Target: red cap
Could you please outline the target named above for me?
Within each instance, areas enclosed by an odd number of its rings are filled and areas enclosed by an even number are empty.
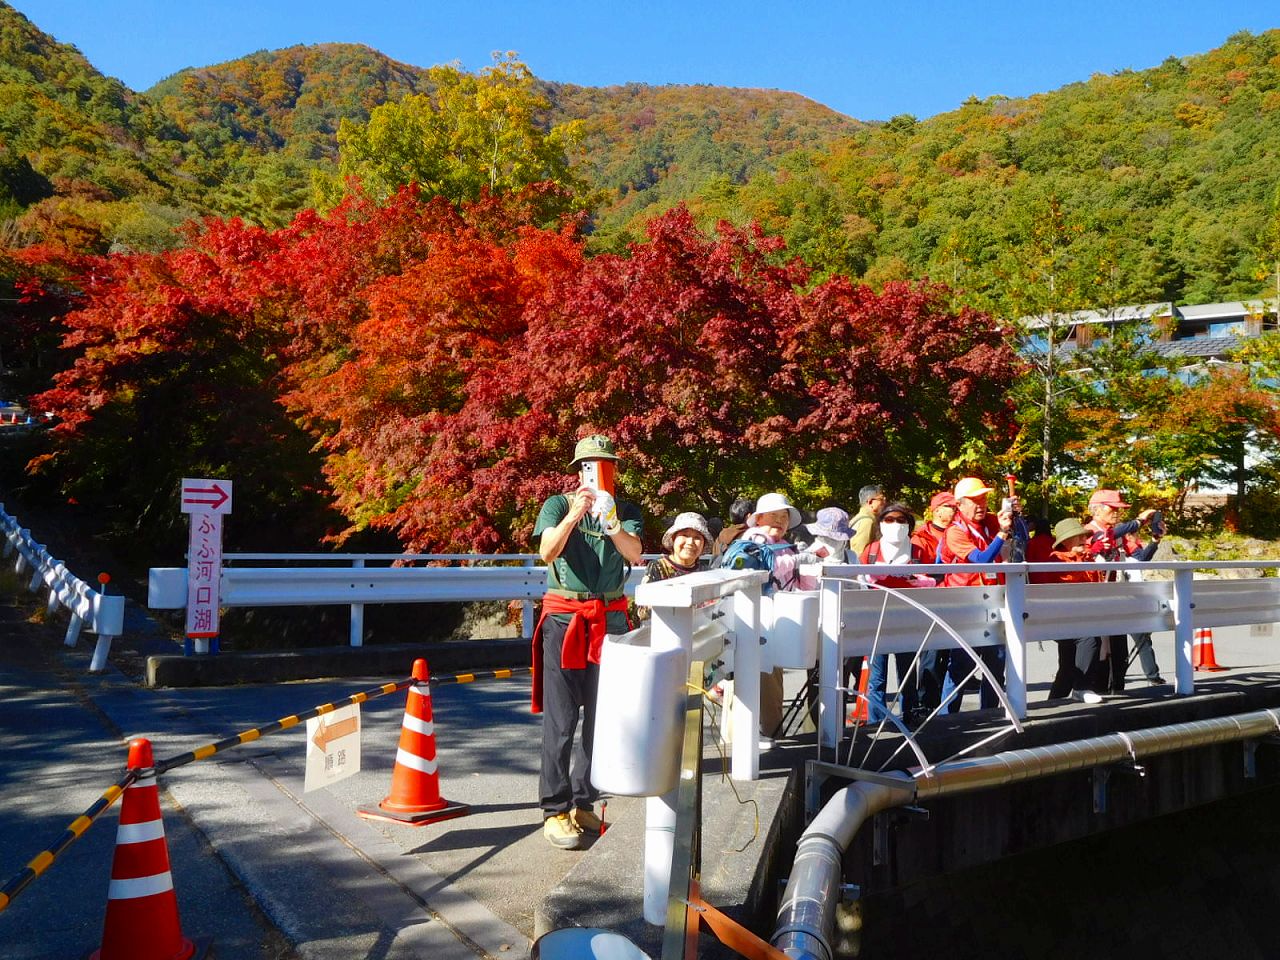
[[[1101,488],[1094,491],[1090,498],[1088,505],[1090,509],[1098,505],[1104,505],[1119,509],[1128,508],[1129,504],[1124,502],[1118,490]]]
[[[939,506],[955,506],[956,502],[952,491],[941,491],[933,496],[928,507],[932,510],[936,510]]]

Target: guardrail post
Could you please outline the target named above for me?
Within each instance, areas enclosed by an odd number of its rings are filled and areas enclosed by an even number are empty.
[[[1026,647],[1024,639],[1024,621],[1027,615],[1025,602],[1026,568],[1006,573],[1005,578],[1003,614],[1005,630],[1006,658],[1006,694],[1016,719],[1025,719],[1027,715],[1027,674]]]
[[[69,647],[74,647],[77,643],[83,622],[81,617],[76,613],[72,611],[64,640],[64,644]]]
[[[734,635],[734,667],[733,702],[730,715],[732,723],[731,778],[740,781],[759,779],[760,621],[760,584],[753,584],[733,594],[729,611]]]
[[[350,609],[349,646],[354,647],[361,647],[363,643],[364,623],[364,603],[352,603]],[[365,568],[365,558],[357,558],[352,561],[353,568]]]
[[[824,577],[821,582],[820,611],[819,708],[819,747],[830,747],[838,752],[842,723],[842,699],[839,688],[842,681],[842,668],[840,647],[842,582],[837,579]]]
[[[644,871],[643,912],[645,920],[650,924],[661,925],[665,922],[670,876],[674,846],[678,787],[661,796],[646,798],[645,863]],[[682,649],[692,654],[693,611],[692,607],[680,608],[653,607],[650,642],[652,650]],[[684,689],[674,692],[682,705],[686,699]],[[735,675],[739,672],[735,653]]]
[[[535,602],[529,598],[522,602],[522,612],[521,619],[523,639],[532,643],[534,626],[536,622],[535,615]],[[522,561],[522,567],[531,568],[535,566],[535,561],[532,557]]]
[[[1173,586],[1174,596],[1174,644],[1176,677],[1175,690],[1176,695],[1191,695],[1194,691],[1194,670],[1192,657],[1193,637],[1193,609],[1194,571],[1190,569],[1179,569],[1174,572]]]
[[[14,569],[16,575],[21,576],[25,570],[27,562],[27,558],[25,552],[22,548],[22,543],[29,535],[29,530],[22,529],[17,532],[16,548],[17,554]]]
[[[112,641],[114,637],[110,635],[99,635],[91,661],[89,668],[91,672],[100,672],[105,671],[107,664],[107,660]]]

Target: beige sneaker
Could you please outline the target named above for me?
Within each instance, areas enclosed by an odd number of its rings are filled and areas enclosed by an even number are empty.
[[[572,821],[580,831],[598,835],[601,829],[601,821],[591,808],[575,808],[571,814]]]
[[[578,849],[581,842],[580,833],[566,812],[548,817],[544,820],[544,836],[552,845],[562,849]]]

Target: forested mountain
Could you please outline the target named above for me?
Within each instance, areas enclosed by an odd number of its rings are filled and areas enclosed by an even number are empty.
[[[589,227],[595,249],[619,249],[653,215],[685,200],[702,223],[757,221],[824,274],[843,273],[872,281],[929,275],[961,289],[970,302],[1005,313],[1144,300],[1203,301],[1266,293],[1280,250],[1277,189],[1280,154],[1280,31],[1236,35],[1208,55],[1170,59],[1151,69],[1100,76],[1026,99],[992,97],[925,120],[903,115],[878,126],[859,123],[795,94],[698,86],[587,88],[541,81],[538,89],[549,103],[546,126],[579,119],[584,133],[571,159],[598,192]],[[44,35],[13,9],[0,2],[0,218],[8,244],[46,240],[102,251],[115,242],[139,250],[177,243],[171,227],[188,216],[212,212],[277,227],[313,201],[312,173],[334,171],[339,120],[365,121],[376,105],[430,89],[427,69],[398,63],[365,46],[332,44],[256,53],[225,64],[184,70],[141,94],[99,74],[77,51]],[[1045,269],[1055,274],[1052,302],[1045,302]]]
[[[402,64],[362,45],[328,44],[257,53],[224,64],[183,70],[139,95],[94,70],[74,48],[55,42],[6,4],[0,2],[0,78],[15,85],[0,100],[0,132],[15,154],[27,155],[45,178],[60,177],[69,166],[87,181],[104,186],[117,199],[162,200],[191,212],[216,212],[277,226],[311,202],[311,170],[333,168],[339,120],[365,121],[376,105],[430,89],[426,69]],[[818,147],[860,128],[859,124],[799,95],[773,91],[633,85],[599,89],[543,82],[540,90],[552,105],[546,125],[580,117],[586,121],[585,138],[575,158],[589,180],[606,191],[600,212],[602,226],[663,210],[715,178],[742,183],[797,147]],[[132,180],[113,170],[92,169],[109,161],[136,173]],[[102,224],[103,244],[115,239],[113,222]]]
[[[818,268],[873,280],[930,275],[965,291],[972,301],[1007,315],[1081,306],[1164,300],[1204,302],[1269,292],[1274,295],[1280,244],[1280,30],[1255,35],[1243,31],[1207,55],[1169,59],[1152,69],[1103,75],[1032,97],[971,99],[956,110],[921,121],[908,115],[860,132],[832,148],[789,157],[778,171],[741,185],[713,184],[701,190],[693,205],[703,218],[757,219]]]

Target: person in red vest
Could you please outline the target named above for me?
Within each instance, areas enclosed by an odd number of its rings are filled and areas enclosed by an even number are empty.
[[[1094,536],[1089,547],[1099,561],[1121,562],[1131,559],[1138,561],[1150,560],[1158,544],[1161,532],[1156,532],[1152,544],[1144,545],[1137,535],[1142,525],[1147,524],[1156,512],[1152,509],[1145,510],[1134,520],[1122,522],[1123,512],[1131,506],[1124,501],[1116,489],[1099,488],[1089,497],[1088,510],[1091,518],[1086,526]],[[1100,638],[1098,684],[1107,693],[1123,693],[1128,664],[1128,635],[1111,635]],[[1149,633],[1136,637],[1144,673],[1152,684],[1165,684],[1160,676]],[[1105,579],[1113,581],[1124,578],[1111,571]]]
[[[914,515],[906,503],[896,502],[884,506],[879,513],[874,538],[858,558],[864,564],[931,563],[917,548],[911,538],[915,523]],[[906,726],[914,728],[927,716],[922,691],[929,678],[924,672],[924,657],[912,671],[915,654],[908,652],[894,653],[895,667],[897,671],[902,718]],[[889,654],[878,654],[872,658],[867,694],[869,723],[879,723],[891,713],[886,703]],[[868,582],[897,589],[906,589],[937,586],[933,578],[922,574],[906,575],[867,576]]]
[[[1013,513],[1007,510],[993,516],[988,510],[988,498],[993,489],[978,478],[968,477],[959,481],[954,490],[957,514],[942,543],[940,551],[943,562],[958,564],[996,563],[1006,559],[1011,548]],[[947,682],[942,693],[944,700],[954,686],[962,682],[971,669],[966,657],[957,651],[951,651]],[[980,647],[979,655],[1000,684],[1004,683],[1005,651],[1002,645]],[[950,573],[945,577],[944,586],[976,586],[1001,582],[993,573]],[[1000,703],[994,689],[984,676],[981,687],[980,706],[984,710]],[[963,696],[960,692],[948,704],[948,712],[958,712]]]
[[[948,528],[954,520],[956,512],[956,504],[953,492],[947,489],[934,495],[929,504],[929,522],[918,525],[912,535],[912,542],[921,557],[920,563],[937,563],[939,548]]]
[[[560,849],[578,849],[583,831],[599,833],[600,822],[593,809],[597,793],[591,782],[591,756],[601,649],[605,633],[623,633],[630,629],[624,587],[627,569],[641,560],[642,516],[637,505],[616,500],[606,488],[588,484],[587,465],[592,476],[611,474],[619,459],[609,438],[595,434],[578,441],[570,470],[579,471],[579,486],[570,494],[556,494],[543,503],[533,534],[539,538],[539,553],[547,568],[547,587],[533,643],[533,712],[543,714],[540,795],[546,840]],[[583,715],[581,739],[574,745],[580,709]]]
[[[1031,583],[1099,582],[1103,579],[1102,572],[1083,565],[1094,559],[1088,544],[1093,534],[1076,518],[1067,518],[1056,524],[1049,539],[1051,548],[1047,555],[1034,562],[1078,563],[1081,569],[1063,572],[1032,572],[1028,578]],[[1071,698],[1082,702],[1099,703],[1103,698],[1089,687],[1087,675],[1094,650],[1087,643],[1094,638],[1079,639],[1060,639],[1055,641],[1058,647],[1058,668],[1050,688],[1048,699]]]

